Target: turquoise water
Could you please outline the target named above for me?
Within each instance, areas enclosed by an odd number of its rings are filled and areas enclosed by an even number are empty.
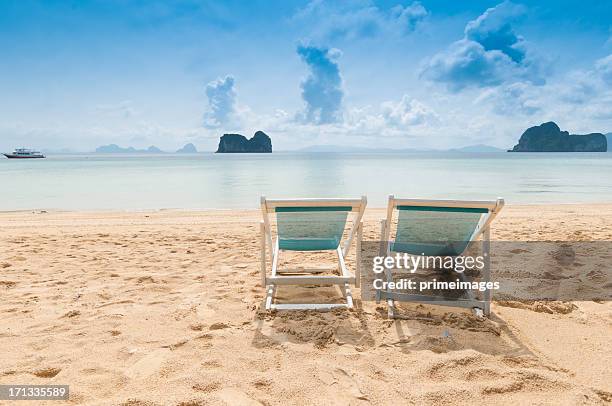
[[[148,209],[171,208],[199,209],[218,208],[257,208],[260,194],[272,197],[346,197],[367,195],[370,207],[384,207],[389,193],[400,197],[490,199],[503,196],[508,203],[551,203],[612,202],[612,153],[584,154],[531,153],[527,154],[495,153],[274,153],[270,154],[226,154],[111,156],[89,155],[59,155],[37,160],[16,160],[0,159],[1,210],[46,209],[85,210],[106,209]]]

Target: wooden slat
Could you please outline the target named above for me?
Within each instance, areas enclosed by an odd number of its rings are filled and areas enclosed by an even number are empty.
[[[338,308],[348,308],[349,306],[343,303],[327,304],[292,304],[284,303],[282,304],[272,304],[270,309],[277,310],[332,310]]]
[[[401,199],[393,198],[393,207],[402,206],[423,206],[442,207],[465,208],[477,208],[493,210],[497,207],[499,201],[460,200],[446,200],[410,199]]]
[[[276,285],[330,285],[350,283],[354,283],[355,277],[335,276],[274,276],[267,278],[267,282]]]
[[[434,305],[443,306],[467,308],[479,307],[480,308],[484,307],[485,302],[480,300],[460,299],[455,299],[436,296],[432,296],[406,293],[392,292],[382,290],[380,295],[384,298],[406,302],[415,302]]]
[[[268,212],[274,212],[275,207],[322,207],[327,206],[332,207],[351,206],[353,212],[357,212],[360,210],[362,203],[362,199],[332,198],[319,198],[315,199],[265,199],[265,207]]]
[[[313,273],[317,273],[332,272],[336,270],[336,268],[334,267],[322,268],[307,268],[299,267],[297,268],[281,269],[277,269],[277,274],[290,274]]]

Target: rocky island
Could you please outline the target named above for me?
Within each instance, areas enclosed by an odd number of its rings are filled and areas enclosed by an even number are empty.
[[[131,146],[126,148],[121,147],[115,144],[108,144],[110,145],[105,145],[97,147],[95,151],[97,153],[105,153],[109,154],[118,153],[146,153],[155,154],[164,153],[160,149],[155,146],[151,146],[146,149],[137,149]]]
[[[194,144],[190,143],[188,143],[181,148],[176,151],[176,153],[180,153],[193,154],[197,153],[197,149]]]
[[[607,152],[607,143],[606,136],[600,133],[594,133],[581,135],[577,134],[571,134],[567,131],[561,131],[557,124],[553,122],[549,122],[529,128],[522,134],[518,143],[510,152]]]
[[[217,151],[217,153],[272,153],[272,145],[270,137],[262,131],[257,131],[251,139],[247,139],[245,136],[238,134],[224,134],[220,139]]]

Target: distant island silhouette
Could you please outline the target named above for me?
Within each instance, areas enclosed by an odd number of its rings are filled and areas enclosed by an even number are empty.
[[[194,144],[190,143],[188,143],[181,148],[176,151],[176,153],[196,153],[198,152],[197,149]]]
[[[121,154],[128,153],[137,154],[141,153],[152,154],[163,154],[167,151],[163,151],[157,147],[152,145],[146,149],[138,149],[131,146],[127,147],[121,147],[115,144],[110,144],[97,147],[94,153],[117,154]],[[198,153],[197,149],[194,144],[188,143],[181,148],[176,151],[176,153]]]
[[[462,147],[447,149],[419,148],[388,148],[362,147],[347,145],[339,145],[329,144],[327,145],[314,145],[301,148],[295,151],[299,152],[320,153],[408,153],[427,152],[431,153],[438,152],[465,152],[476,153],[499,152],[504,152],[507,150],[487,145],[481,144],[470,145]]]
[[[216,153],[272,153],[272,145],[270,137],[262,131],[257,131],[251,139],[248,139],[244,136],[240,134],[224,134],[220,139]]]
[[[518,143],[508,152],[606,152],[608,143],[605,135],[601,133],[579,134],[571,134],[567,131],[561,131],[557,124],[553,122],[548,122],[540,125],[528,128],[521,136]]]
[[[100,146],[96,148],[95,152],[98,153],[154,153],[152,154],[160,153],[164,152],[155,146],[151,146],[146,149],[137,149],[131,146],[126,148],[121,147],[115,144],[110,144],[108,145]]]

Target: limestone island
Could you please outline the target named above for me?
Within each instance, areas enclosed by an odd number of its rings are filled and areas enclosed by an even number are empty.
[[[137,149],[131,146],[126,148],[121,147],[115,144],[106,145],[100,146],[96,148],[95,153],[103,153],[107,154],[122,153],[139,153],[159,154],[164,152],[155,146],[151,146],[146,149]]]
[[[529,128],[522,134],[518,143],[512,150],[508,150],[508,152],[607,152],[607,143],[606,136],[601,133],[594,133],[581,135],[577,134],[571,134],[567,131],[561,131],[557,124],[553,122],[549,122]]]
[[[257,131],[251,139],[247,139],[245,136],[238,134],[224,134],[220,139],[218,148],[216,153],[272,153],[272,145],[270,137],[262,131]]]
[[[198,152],[197,149],[194,144],[190,143],[188,143],[181,148],[176,151],[176,153],[194,154]]]

